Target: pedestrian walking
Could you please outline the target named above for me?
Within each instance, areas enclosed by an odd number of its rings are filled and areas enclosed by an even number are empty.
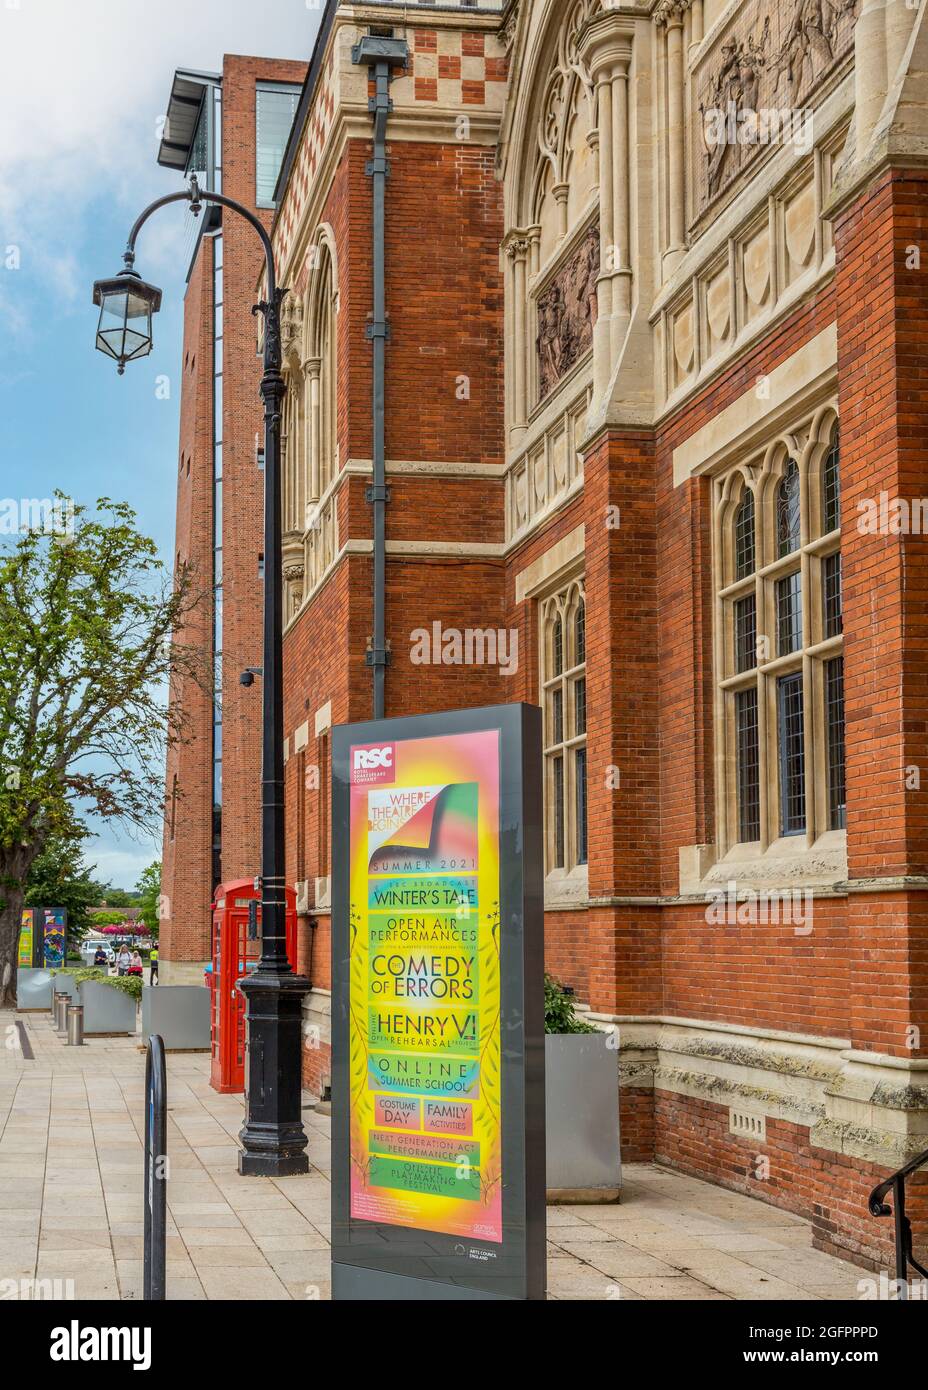
[[[158,961],[159,955],[157,945],[153,945],[150,952],[150,984],[154,985],[158,983]]]

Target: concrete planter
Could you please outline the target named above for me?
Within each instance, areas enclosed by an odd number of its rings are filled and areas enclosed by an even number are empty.
[[[210,991],[206,986],[192,985],[159,985],[153,987],[145,986],[142,993],[142,1035],[145,1040],[154,1033],[160,1035],[167,1050],[209,1050],[211,1044],[210,1031]]]
[[[618,1202],[621,1190],[621,1171],[619,1145],[619,1085],[618,1054],[607,1033],[545,1035],[546,1156],[548,1202]]]
[[[17,1010],[29,1011],[50,1010],[51,1004],[52,988],[68,993],[73,997],[78,989],[72,976],[63,972],[53,975],[50,970],[42,968],[26,968],[20,967],[17,972]]]
[[[136,1033],[137,1005],[135,1000],[118,989],[92,980],[84,980],[80,987],[80,1001],[84,1007],[84,1036],[95,1034],[132,1034]]]

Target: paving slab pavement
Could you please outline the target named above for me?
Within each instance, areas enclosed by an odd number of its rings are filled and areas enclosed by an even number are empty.
[[[138,1038],[93,1038],[81,1048],[67,1048],[45,1013],[15,1015],[25,1023],[35,1059],[27,1060],[16,1045],[13,1013],[0,1013],[0,1061],[0,1280],[18,1280],[21,1296],[51,1291],[54,1297],[109,1300],[142,1298],[142,1134],[145,1058]],[[810,1223],[759,1201],[650,1164],[626,1164],[621,1205],[548,1207],[548,1297],[557,1300],[854,1300],[866,1271],[812,1249]],[[315,1112],[307,1095],[303,1118],[309,1139],[310,1173],[297,1179],[241,1178],[236,1167],[243,1097],[216,1094],[209,1085],[207,1054],[168,1054],[168,1154],[167,1294],[169,1299],[329,1299],[329,1118]]]

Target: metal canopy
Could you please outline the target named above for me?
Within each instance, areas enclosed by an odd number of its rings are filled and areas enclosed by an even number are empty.
[[[179,69],[175,73],[163,133],[158,152],[158,164],[186,173],[204,94],[208,86],[221,84],[221,74]]]

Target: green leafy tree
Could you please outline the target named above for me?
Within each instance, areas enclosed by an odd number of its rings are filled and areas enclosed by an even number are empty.
[[[138,892],[117,888],[111,885],[107,885],[100,900],[108,906],[119,908],[137,907],[139,900]]]
[[[140,533],[129,505],[101,499],[94,508],[76,504],[67,535],[31,529],[0,549],[0,853],[0,1008],[15,1001],[17,946],[26,887],[33,864],[55,838],[68,834],[80,810],[152,834],[163,808],[163,761],[166,745],[182,737],[183,691],[186,681],[206,682],[194,643],[181,640],[204,608],[185,568],[172,583],[153,541]],[[176,697],[169,704],[164,693],[170,680]]]
[[[153,941],[158,939],[162,899],[161,894],[161,880],[162,866],[160,861],[155,861],[143,871],[136,885],[140,906],[139,920],[149,928]]]
[[[88,832],[76,824],[69,838],[53,837],[35,858],[29,871],[24,900],[25,907],[64,907],[67,912],[67,932],[70,944],[77,945],[91,924],[91,908],[101,901],[102,886],[93,877],[84,859],[80,844]]]
[[[97,928],[109,925],[121,925],[129,920],[126,913],[116,909],[109,908],[105,910],[97,911],[90,914],[90,925]]]

